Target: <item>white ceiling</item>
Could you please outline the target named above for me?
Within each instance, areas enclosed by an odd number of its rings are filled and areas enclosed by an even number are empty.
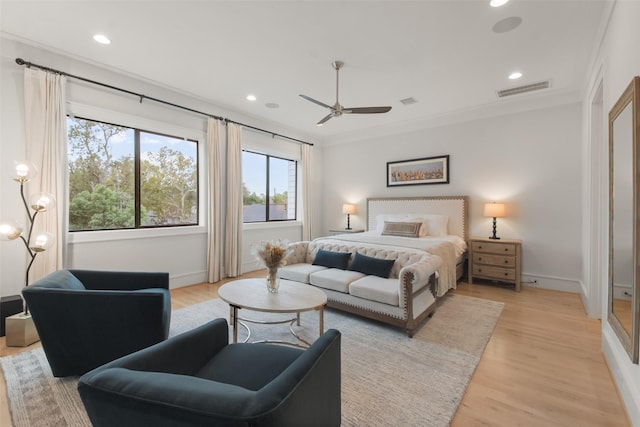
[[[337,140],[375,129],[404,126],[481,109],[510,110],[535,100],[539,104],[559,98],[578,100],[605,21],[607,2],[596,0],[514,0],[500,8],[490,8],[488,0],[400,1],[63,1],[0,1],[0,27],[5,35],[85,59],[203,98],[221,107],[289,128],[317,141]],[[347,107],[391,105],[393,110],[385,114],[344,116],[332,119],[322,127],[314,126],[328,111],[299,97],[303,93],[332,106],[335,100],[335,72],[330,65],[335,59],[346,62],[340,76],[340,102]],[[500,100],[495,91],[548,79],[552,80],[550,89]],[[491,28],[502,19],[515,16],[522,18],[522,24],[511,32],[495,33]],[[105,47],[92,41],[94,33],[103,33],[113,41]],[[509,72],[520,70],[525,76],[514,83],[507,78]],[[405,107],[399,100],[412,96],[418,103]],[[244,98],[251,93],[258,97],[253,104]],[[266,108],[265,103],[278,103],[278,109]]]

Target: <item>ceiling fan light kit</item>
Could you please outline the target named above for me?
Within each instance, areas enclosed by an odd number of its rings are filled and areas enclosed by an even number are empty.
[[[339,102],[339,71],[344,65],[343,61],[337,60],[331,63],[336,72],[336,101],[334,105],[330,106],[306,95],[300,94],[302,98],[330,110],[329,114],[321,119],[317,124],[317,126],[321,126],[330,119],[334,117],[339,117],[345,114],[368,114],[385,113],[391,110],[392,106],[374,107],[361,107],[347,108],[342,106]]]

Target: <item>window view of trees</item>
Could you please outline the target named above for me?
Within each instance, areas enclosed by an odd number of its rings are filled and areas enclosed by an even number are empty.
[[[242,151],[243,173],[243,222],[258,222],[292,220],[296,220],[296,170],[297,166],[296,161],[248,151]]]
[[[67,122],[68,136],[69,190],[69,227],[70,231],[116,229],[161,226],[193,225],[198,223],[198,167],[197,142],[121,126],[79,118],[68,117]]]

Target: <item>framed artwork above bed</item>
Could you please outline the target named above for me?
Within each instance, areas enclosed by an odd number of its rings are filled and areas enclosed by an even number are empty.
[[[414,185],[439,184],[449,184],[449,155],[443,155],[445,156],[431,157],[391,162],[387,162],[387,187]]]

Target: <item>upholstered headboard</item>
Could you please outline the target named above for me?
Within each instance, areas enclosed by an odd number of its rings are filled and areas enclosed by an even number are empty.
[[[384,198],[367,198],[367,230],[373,230],[376,226],[376,216],[380,214],[412,214],[416,213],[429,214],[437,214],[449,216],[449,234],[458,235],[466,241],[468,237],[468,196],[438,196],[434,197],[406,197]]]

